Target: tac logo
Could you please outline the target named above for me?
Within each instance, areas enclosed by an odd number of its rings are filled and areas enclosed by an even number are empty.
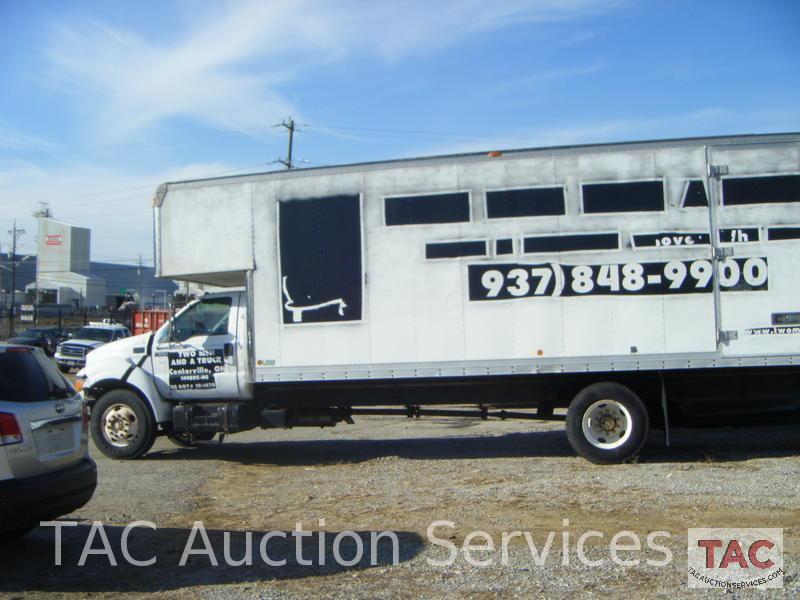
[[[762,529],[752,528],[690,528],[688,532],[688,587],[693,588],[752,589],[771,589],[783,587],[783,530],[775,528]]]

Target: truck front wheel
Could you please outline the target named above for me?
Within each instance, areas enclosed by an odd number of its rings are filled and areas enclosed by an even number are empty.
[[[602,464],[622,463],[630,460],[637,456],[646,440],[649,427],[649,420],[647,410],[640,398],[631,390],[623,385],[611,382],[599,382],[586,387],[577,394],[570,404],[566,420],[567,436],[572,447],[581,456],[595,463]]]
[[[138,395],[128,390],[119,389],[110,391],[99,398],[92,408],[91,421],[91,432],[94,443],[103,454],[113,459],[136,459],[146,454],[153,445],[156,435],[156,423],[149,409]]]

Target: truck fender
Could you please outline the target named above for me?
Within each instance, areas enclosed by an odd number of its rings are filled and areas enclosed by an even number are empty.
[[[162,398],[150,374],[129,360],[102,361],[115,364],[110,364],[97,365],[93,365],[94,376],[86,380],[84,387],[85,394],[92,399],[98,398],[103,394],[113,389],[129,389],[139,395],[150,407],[155,418],[158,423],[172,422],[172,404]]]

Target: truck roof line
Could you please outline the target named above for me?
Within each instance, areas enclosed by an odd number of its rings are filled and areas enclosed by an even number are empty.
[[[550,146],[510,149],[487,150],[487,151],[413,157],[325,166],[310,167],[288,170],[278,170],[183,180],[169,181],[159,186],[154,197],[154,206],[161,206],[169,186],[229,180],[233,182],[266,176],[278,178],[300,177],[321,172],[344,172],[393,166],[446,163],[461,160],[501,160],[506,157],[518,157],[528,155],[549,155],[570,154],[585,151],[610,151],[618,149],[655,148],[705,144],[739,144],[790,141],[800,141],[800,132],[782,132],[784,133],[745,134],[674,138],[638,141],[630,141]]]

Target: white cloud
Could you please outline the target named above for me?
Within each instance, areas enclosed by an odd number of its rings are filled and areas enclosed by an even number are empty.
[[[54,71],[52,79],[74,92],[91,114],[97,115],[96,133],[104,139],[122,139],[174,117],[187,117],[218,128],[246,129],[265,126],[290,113],[299,116],[300,110],[281,94],[280,85],[306,70],[354,56],[394,61],[459,43],[469,36],[524,23],[574,20],[617,7],[621,0],[509,0],[494,3],[483,0],[362,2],[354,0],[297,0],[282,2],[240,2],[199,4],[206,12],[196,17],[188,31],[176,39],[151,41],[135,33],[96,22],[56,27],[48,53]]]
[[[18,151],[26,151],[30,150],[47,152],[56,149],[57,145],[45,139],[24,132],[0,122],[0,149]]]

